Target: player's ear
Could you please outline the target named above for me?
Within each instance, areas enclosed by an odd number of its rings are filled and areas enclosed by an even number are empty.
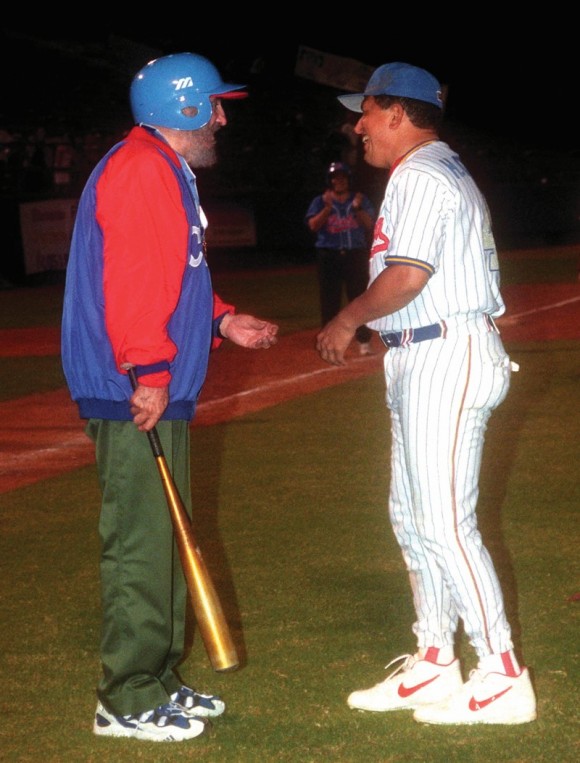
[[[389,114],[389,128],[395,129],[399,127],[402,122],[404,118],[406,113],[401,103],[395,101],[388,110]]]

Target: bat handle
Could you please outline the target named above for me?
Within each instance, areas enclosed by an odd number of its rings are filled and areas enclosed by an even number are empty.
[[[147,432],[147,435],[155,458],[163,457],[164,455],[161,443],[155,426],[153,429]],[[127,371],[133,390],[136,390],[138,383],[134,367],[129,367]]]

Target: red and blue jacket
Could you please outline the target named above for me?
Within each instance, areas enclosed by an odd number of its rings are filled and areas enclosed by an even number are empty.
[[[133,392],[124,365],[134,365],[139,382],[152,387],[169,386],[169,403],[162,420],[192,420],[206,374],[210,351],[221,343],[218,327],[225,313],[235,311],[214,293],[203,244],[204,231],[196,198],[195,179],[182,160],[154,129],[134,127],[125,139],[113,146],[93,170],[81,195],[75,221],[67,267],[61,335],[62,365],[72,398],[77,403],[81,418],[132,420],[128,402]]]

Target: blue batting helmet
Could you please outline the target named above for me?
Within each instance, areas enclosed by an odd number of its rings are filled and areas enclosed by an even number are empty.
[[[219,96],[223,98],[243,98],[248,94],[241,91],[246,85],[225,83],[214,65],[203,56],[191,53],[179,53],[169,55],[152,60],[135,75],[130,88],[130,98],[131,108],[135,123],[166,127],[178,130],[198,130],[209,122],[212,112],[210,96]],[[185,116],[181,110],[192,106],[198,110],[196,116]]]

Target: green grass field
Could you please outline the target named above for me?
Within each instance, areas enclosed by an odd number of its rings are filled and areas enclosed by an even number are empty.
[[[571,763],[579,758],[579,601],[570,600],[580,589],[578,550],[580,342],[558,341],[507,345],[520,366],[509,395],[490,423],[481,479],[480,525],[500,576],[517,647],[529,665],[538,696],[538,721],[515,727],[433,727],[416,724],[409,713],[365,714],[347,709],[347,694],[381,680],[384,666],[395,656],[414,651],[412,604],[407,576],[387,520],[389,436],[381,373],[333,387],[218,425],[192,429],[192,462],[196,531],[244,660],[234,673],[214,673],[194,629],[182,676],[187,682],[222,695],[228,706],[207,737],[172,745],[97,738],[91,732],[99,667],[98,515],[100,494],[92,465],[0,495],[0,559],[2,567],[0,658],[2,689],[0,704],[0,760],[70,763],[189,760],[231,763],[416,763],[483,762]],[[306,269],[290,273],[220,274],[215,283],[224,298],[281,323],[282,334],[316,326],[318,311],[312,272]],[[2,292],[0,327],[58,325],[60,286]],[[4,358],[0,372],[2,400],[63,385],[58,358]],[[510,282],[576,279],[576,263],[565,253],[547,261],[510,260],[505,269]],[[462,638],[459,646],[467,672],[474,664],[473,653]],[[22,311],[20,319],[12,317],[16,304]]]

